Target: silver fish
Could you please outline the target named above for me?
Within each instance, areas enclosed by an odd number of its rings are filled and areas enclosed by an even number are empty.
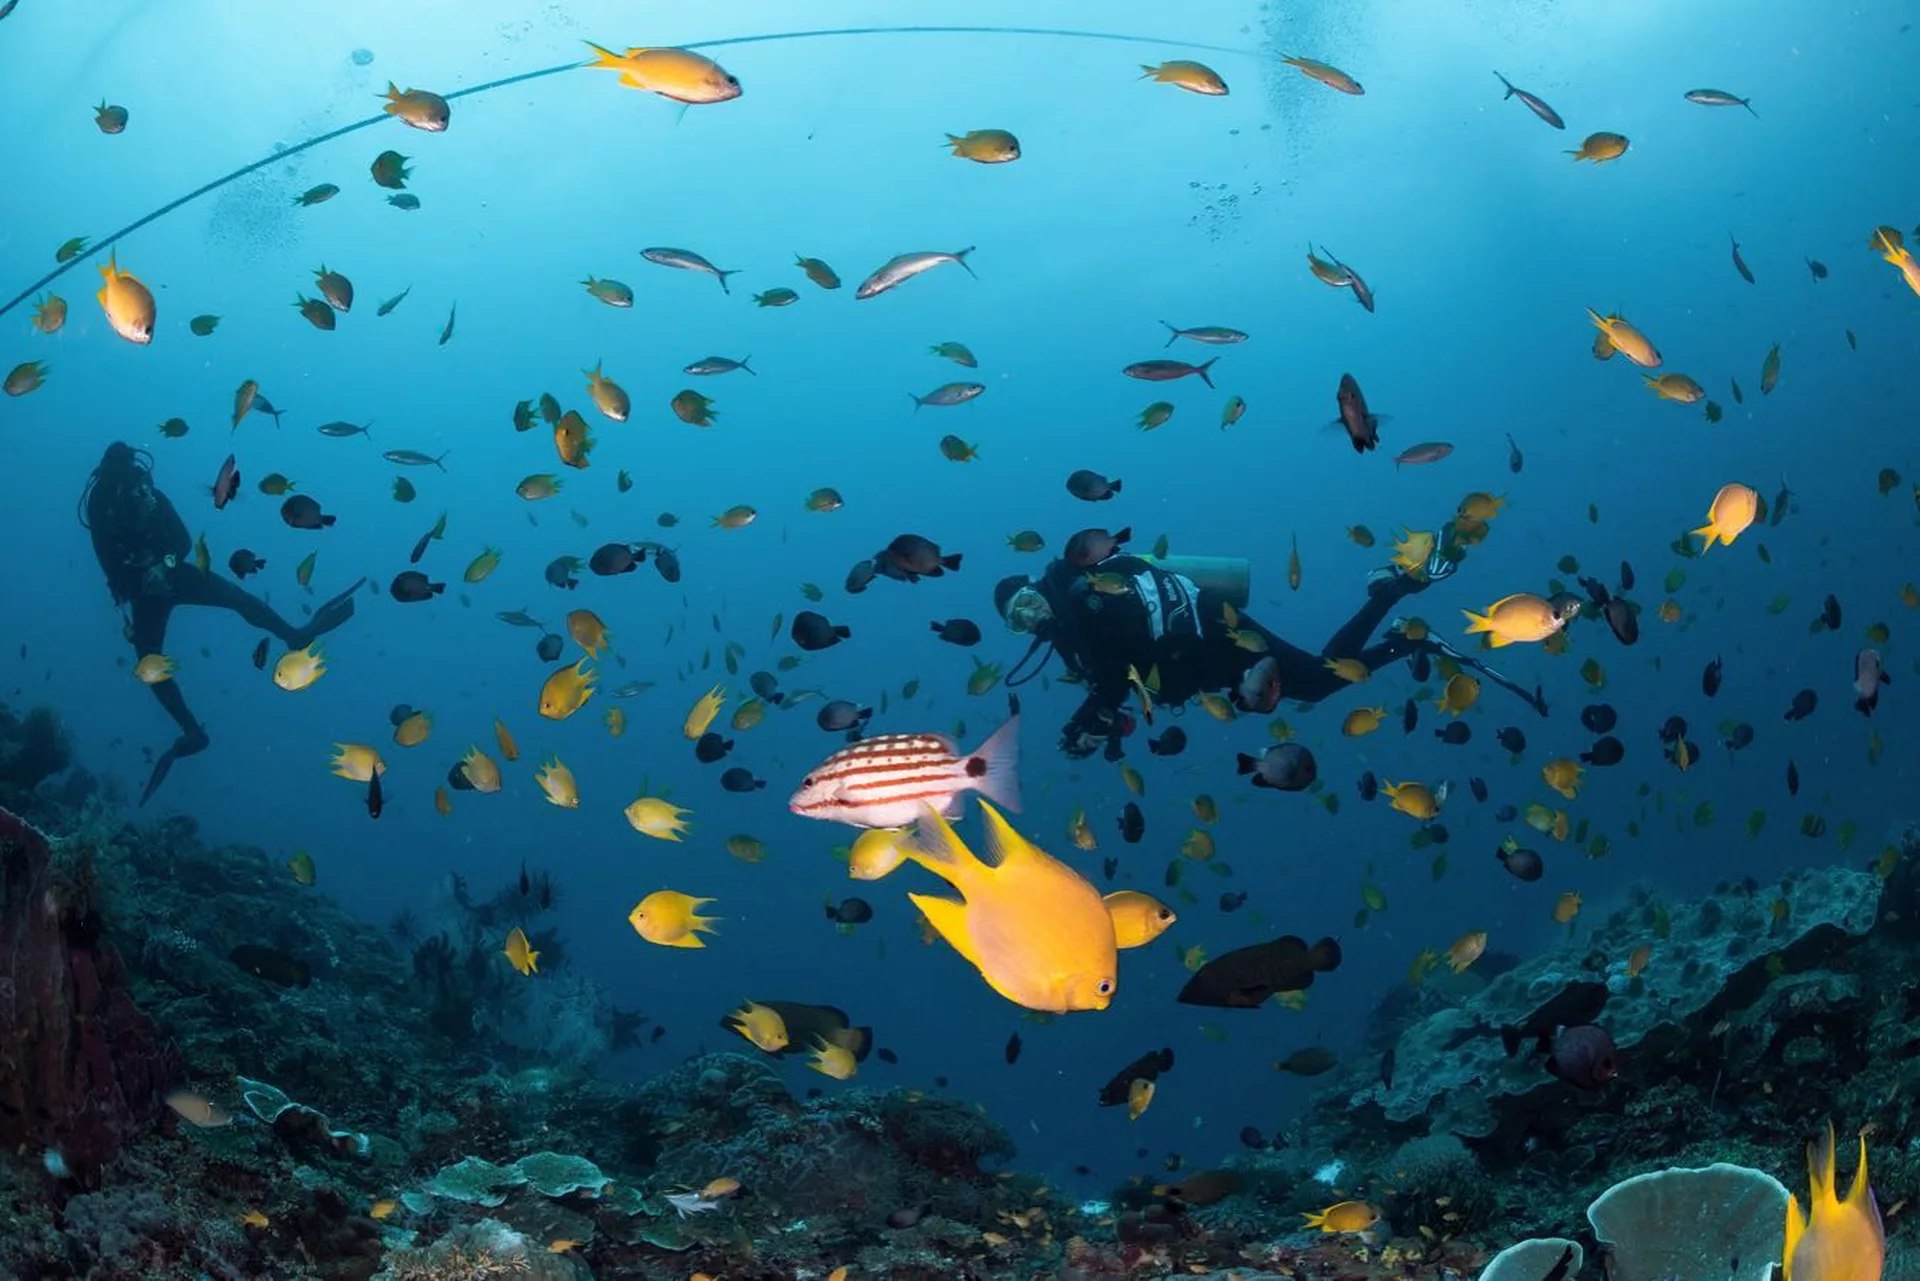
[[[709,356],[691,363],[683,368],[683,372],[690,375],[705,376],[725,374],[739,369],[751,374],[757,374],[750,367],[751,356],[745,357],[737,361],[719,356]]]
[[[908,393],[917,410],[922,405],[944,407],[962,404],[981,395],[986,388],[983,384],[968,382],[951,382],[936,388],[923,397]]]
[[[382,317],[391,313],[410,294],[410,284],[397,295],[381,303],[377,309],[376,315]]]
[[[357,435],[370,436],[370,423],[363,425],[356,425],[341,420],[320,425],[317,429],[321,434],[334,438],[346,438]]]
[[[717,279],[724,293],[730,293],[726,278],[737,273],[737,269],[727,270],[720,269],[701,255],[692,251],[668,247],[654,247],[641,250],[642,258],[666,267],[708,273]]]
[[[1437,462],[1449,456],[1454,450],[1454,445],[1444,442],[1424,442],[1410,447],[1395,457],[1395,465],[1422,465]]]
[[[438,456],[433,456],[417,451],[400,449],[386,451],[382,456],[385,460],[396,465],[405,466],[420,466],[433,465],[445,471],[443,460],[447,455],[446,451]]]
[[[1200,326],[1188,328],[1181,328],[1163,320],[1159,322],[1170,331],[1170,337],[1165,345],[1170,347],[1174,341],[1183,338],[1202,343],[1214,345],[1238,344],[1246,341],[1249,335],[1243,331],[1223,326]]]
[[[1745,108],[1757,118],[1757,113],[1752,108],[1748,99],[1741,98],[1725,91],[1707,88],[1687,91],[1684,95],[1685,100],[1700,105],[1718,107],[1740,106]]]
[[[496,616],[499,620],[511,626],[537,628],[545,631],[545,625],[532,617],[523,609],[497,612]]]
[[[898,255],[881,265],[858,286],[855,297],[860,300],[871,298],[890,290],[919,274],[946,263],[958,264],[971,275],[975,274],[965,258],[974,250],[973,245],[954,252],[922,251]]]
[[[612,691],[612,696],[616,698],[630,698],[645,693],[653,687],[654,682],[642,680],[633,680],[623,684]]]
[[[1557,129],[1565,129],[1565,123],[1561,116],[1549,105],[1533,94],[1517,88],[1496,70],[1494,74],[1500,79],[1506,90],[1504,97],[1516,97],[1542,121]]]

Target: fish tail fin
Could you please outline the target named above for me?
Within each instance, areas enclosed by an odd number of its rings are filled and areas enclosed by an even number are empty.
[[[1219,358],[1216,356],[1195,367],[1195,372],[1210,389],[1214,387],[1209,374],[1210,367],[1216,363]]]
[[[1157,77],[1160,71],[1159,65],[1139,64],[1142,72],[1141,78],[1144,79]]]
[[[393,81],[389,80],[383,97],[387,100],[390,105],[396,103],[401,99],[402,95]]]
[[[1753,109],[1749,100],[1743,99],[1740,104],[1747,109],[1751,115],[1758,119],[1758,113]]]
[[[444,461],[445,458],[451,451],[445,451],[433,460],[435,466],[445,472]]]
[[[1872,1197],[1868,1176],[1868,1157],[1865,1136],[1859,1138],[1859,1155],[1855,1174],[1844,1204],[1865,1213],[1870,1211],[1877,1219],[1877,1209]]]
[[[593,50],[596,56],[595,60],[589,65],[596,68],[622,67],[624,59],[622,55],[598,45],[591,41],[585,41],[589,48]]]
[[[1466,622],[1464,633],[1469,635],[1481,633],[1488,633],[1494,630],[1490,615],[1481,615],[1470,611],[1462,610]]]
[[[1181,330],[1170,323],[1163,320],[1159,322],[1171,331],[1169,338],[1164,346],[1169,348],[1181,335]]]
[[[1018,738],[1019,718],[1016,714],[1002,724],[974,753],[967,761],[969,771],[977,761],[982,772],[972,784],[982,797],[1016,813],[1020,812],[1022,803],[1018,772]]]
[[[908,393],[910,399],[914,405],[916,414],[924,402],[922,398],[914,393]]]
[[[1703,550],[1712,547],[1721,536],[1717,523],[1711,522],[1705,526],[1692,530],[1691,535],[1705,539]]]
[[[978,280],[977,275],[966,260],[968,255],[972,253],[977,246],[969,246],[953,253],[952,258],[957,263],[971,276]]]
[[[1236,774],[1242,776],[1252,773],[1257,766],[1258,762],[1256,758],[1246,753],[1236,753]]]
[[[1323,1232],[1327,1230],[1325,1222],[1326,1214],[1318,1212],[1304,1213],[1303,1229],[1317,1228]]]
[[[751,355],[750,354],[739,361],[739,367],[750,374],[757,377],[757,371],[752,370],[750,366]]]
[[[940,558],[940,564],[946,571],[956,571],[960,569],[963,558],[963,553],[951,553]]]
[[[967,925],[966,905],[960,901],[932,895],[908,894],[909,900],[939,935],[963,957],[978,968],[978,954],[972,947]]]
[[[320,524],[324,527],[331,527],[336,523],[337,517],[330,515],[323,515],[320,519]]]
[[[727,277],[734,274],[738,274],[740,269],[734,269],[724,270],[716,269],[714,273],[724,293],[730,295],[730,288],[727,283]]]
[[[1501,80],[1506,92],[1503,96],[1503,101],[1513,96],[1515,92],[1515,88],[1507,79],[1504,75],[1496,70],[1492,73]]]

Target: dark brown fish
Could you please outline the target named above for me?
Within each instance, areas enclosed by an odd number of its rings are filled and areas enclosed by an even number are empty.
[[[1243,1183],[1243,1176],[1236,1170],[1221,1169],[1197,1172],[1176,1184],[1156,1187],[1156,1194],[1176,1200],[1190,1206],[1205,1206],[1214,1204],[1239,1191]]]
[[[794,642],[804,650],[815,651],[826,649],[852,636],[850,626],[832,624],[825,616],[813,611],[801,611],[794,616],[790,628],[790,635]]]
[[[444,593],[445,583],[432,583],[426,574],[416,570],[407,570],[396,575],[390,585],[390,594],[395,601],[403,603],[417,603],[427,601],[433,596]]]
[[[1078,531],[1067,541],[1063,555],[1068,565],[1080,569],[1089,568],[1117,553],[1132,536],[1131,526],[1111,533],[1103,528],[1089,528]]]
[[[1119,1106],[1128,1104],[1132,1083],[1137,1079],[1153,1082],[1162,1074],[1171,1070],[1174,1064],[1174,1052],[1168,1047],[1146,1053],[1124,1067],[1099,1090],[1098,1101],[1102,1107]]]
[[[1311,945],[1298,936],[1288,936],[1228,952],[1206,963],[1184,986],[1177,998],[1181,1003],[1222,1008],[1256,1008],[1278,992],[1301,990],[1311,986],[1317,973],[1332,972],[1341,963],[1341,949],[1335,939],[1326,937]]]
[[[275,948],[254,944],[241,944],[227,954],[230,961],[252,975],[284,987],[305,988],[311,984],[311,969],[306,963]]]
[[[874,557],[875,568],[880,572],[907,582],[917,581],[921,577],[938,577],[949,571],[959,571],[962,561],[962,553],[943,554],[938,544],[922,536],[910,533],[897,536]]]
[[[1087,469],[1078,469],[1071,473],[1066,481],[1066,488],[1071,495],[1084,501],[1094,502],[1109,500],[1122,491],[1122,481],[1118,478],[1110,479],[1098,472]]]
[[[1294,1052],[1273,1064],[1274,1070],[1287,1072],[1304,1077],[1318,1076],[1332,1069],[1339,1062],[1333,1053],[1323,1047],[1308,1047]]]
[[[211,491],[213,503],[216,510],[221,510],[231,501],[237,492],[241,482],[241,478],[234,455],[229,454],[220,468]]]
[[[1208,371],[1219,357],[1214,357],[1198,365],[1174,359],[1155,359],[1136,362],[1123,368],[1124,376],[1141,380],[1158,382],[1175,380],[1188,376],[1198,376],[1209,388],[1213,387]]]
[[[336,517],[323,512],[318,501],[309,496],[296,494],[286,498],[281,507],[281,515],[284,523],[295,529],[316,530],[332,526],[336,523]]]
[[[1343,373],[1338,389],[1337,398],[1340,425],[1345,429],[1357,454],[1377,449],[1379,418],[1369,412],[1364,395],[1358,383],[1350,373]]]
[[[1616,1047],[1611,1037],[1604,1029],[1592,1024],[1561,1027],[1554,1040],[1552,1052],[1546,1062],[1548,1072],[1578,1089],[1592,1091],[1601,1089],[1618,1075],[1619,1067]]]

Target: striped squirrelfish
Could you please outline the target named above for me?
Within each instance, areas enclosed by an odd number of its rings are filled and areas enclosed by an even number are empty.
[[[831,755],[806,776],[788,802],[791,812],[803,816],[836,821],[863,828],[900,828],[916,821],[927,806],[944,815],[957,816],[962,792],[973,790],[1016,812],[1019,807],[1017,731],[1018,716],[1010,718],[973,753],[962,755],[953,739],[937,734],[892,734],[868,738]]]

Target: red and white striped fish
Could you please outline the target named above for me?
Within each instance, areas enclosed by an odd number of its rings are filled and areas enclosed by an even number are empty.
[[[805,778],[788,803],[792,813],[866,828],[899,828],[915,822],[926,805],[949,817],[959,816],[961,793],[974,790],[1003,807],[1017,812],[1020,807],[1017,740],[1018,716],[1009,719],[972,754],[961,756],[953,739],[937,734],[891,734],[868,738],[831,755]]]

